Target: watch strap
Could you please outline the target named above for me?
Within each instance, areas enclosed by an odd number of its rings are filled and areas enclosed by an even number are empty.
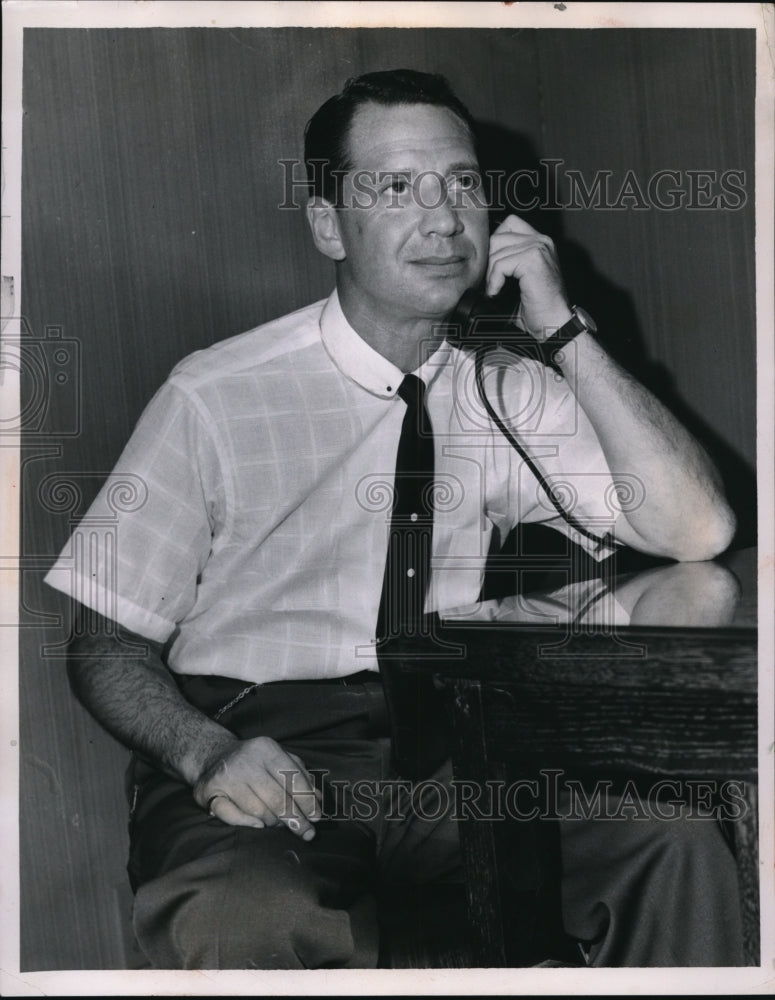
[[[557,365],[559,360],[556,356],[565,346],[573,341],[582,332],[594,330],[594,326],[589,323],[580,315],[578,307],[574,305],[571,309],[572,314],[570,319],[556,330],[541,343],[541,349],[546,359],[553,365]]]

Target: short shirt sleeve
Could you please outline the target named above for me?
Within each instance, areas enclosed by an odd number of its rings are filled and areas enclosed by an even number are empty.
[[[211,550],[214,529],[222,513],[224,493],[216,445],[205,417],[192,398],[173,383],[168,381],[149,403],[112,473],[45,579],[47,583],[130,630],[163,643],[195,605],[198,579]]]
[[[560,514],[528,463],[504,440],[494,450],[494,464],[500,468],[494,479],[502,486],[491,499],[488,514],[504,536],[519,523],[540,523],[563,533],[597,559],[607,558],[618,546],[610,537],[619,512],[617,489],[597,434],[567,381],[555,371],[527,358],[505,368],[498,383],[498,404],[506,425],[522,446],[561,506],[584,531],[578,530]]]

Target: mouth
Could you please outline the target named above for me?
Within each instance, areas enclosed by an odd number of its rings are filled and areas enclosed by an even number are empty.
[[[415,259],[410,263],[421,269],[421,273],[436,277],[445,277],[449,278],[458,277],[467,273],[469,264],[467,257],[456,255],[433,255]]]
[[[415,259],[412,263],[423,266],[429,266],[450,267],[465,263],[467,258],[457,255],[449,255],[445,256],[431,256]]]

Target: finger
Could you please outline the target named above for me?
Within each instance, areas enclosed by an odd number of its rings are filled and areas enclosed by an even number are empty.
[[[553,260],[555,251],[553,242],[547,238],[540,236],[515,240],[508,238],[504,240],[491,240],[488,258],[488,265],[491,266],[495,263],[511,257],[529,259],[530,254],[540,255],[538,259],[545,260]]]
[[[222,798],[227,799],[226,795],[222,793],[216,793],[211,795],[207,801],[205,808],[210,814],[210,815],[214,815],[213,811],[213,807],[216,801]]]
[[[303,760],[296,754],[288,751],[288,756],[298,765],[299,769],[309,783],[310,786],[319,800],[323,798],[323,791],[315,784],[315,780],[311,772],[307,770]]]
[[[311,840],[314,835],[314,830],[305,809],[315,817],[320,811],[318,800],[308,779],[284,751],[272,755],[269,761],[254,769],[250,775],[231,785],[226,796],[234,808],[223,806],[221,798],[217,798],[211,803],[220,817],[222,809],[227,809],[228,816],[243,825],[250,825],[245,816],[258,820],[268,827],[283,823],[294,833],[306,840]],[[225,790],[211,787],[200,792],[199,801],[207,801]]]
[[[211,797],[210,802],[209,815],[229,825],[238,826],[246,826],[261,829],[266,825],[263,820],[240,809],[237,805],[224,795],[219,794]]]
[[[265,801],[271,809],[274,817],[274,823],[283,824],[295,835],[306,841],[310,841],[315,835],[315,830],[312,824],[318,820],[313,817],[308,816],[301,807],[304,800],[300,800],[289,794],[276,782],[268,782],[262,789],[262,795]],[[309,792],[305,798],[315,798]],[[295,774],[301,773],[296,770]]]
[[[534,272],[552,280],[558,275],[559,270],[551,241],[545,242],[543,238],[523,242],[518,245],[511,243],[502,246],[491,251],[487,271],[487,291],[492,295],[499,291],[507,277],[513,277],[519,280]]]
[[[272,827],[284,822],[290,831],[299,836],[306,841],[313,839],[315,832],[314,828],[308,823],[303,823],[299,818],[287,814],[283,817],[279,817],[269,809],[264,808],[262,819],[252,813],[246,812],[230,799],[223,795],[212,796],[210,815],[228,825],[251,827],[257,829]]]
[[[235,784],[227,789],[216,786],[198,790],[197,800],[213,815],[223,818],[224,808],[229,816],[241,815],[240,825],[252,825],[251,820],[262,827],[275,825],[278,821],[277,815],[267,803],[260,793],[246,783]]]
[[[313,822],[320,818],[320,806],[314,791],[302,773],[294,767],[292,771],[288,768],[283,768],[281,774],[272,781],[272,774],[268,775],[269,781],[261,787],[261,797],[277,816],[278,822],[285,824],[293,833],[305,840],[311,840],[314,835]]]
[[[304,820],[317,821],[322,816],[320,793],[315,787],[313,779],[298,756],[278,747],[276,752],[267,763],[267,770],[270,777],[274,777],[277,784],[277,790],[270,790],[270,799],[262,795],[269,806],[281,815],[280,809],[292,805],[290,812],[295,815],[300,815]],[[282,795],[282,799],[277,798],[278,792]]]
[[[316,832],[314,827],[309,822],[302,819],[298,816],[286,815],[280,818],[291,832],[298,836],[303,840],[307,842],[311,841],[314,837]]]
[[[519,233],[508,230],[501,231],[495,230],[490,237],[490,250],[510,246],[521,248],[533,245],[540,245],[549,248],[554,248],[554,241],[548,236],[533,230],[528,233]]]
[[[310,817],[319,815],[320,804],[310,775],[299,761],[287,753],[273,740],[266,738],[257,738],[240,745],[239,749],[208,772],[207,779],[199,782],[195,788],[195,799],[203,807],[210,802],[216,815],[236,824],[251,825],[257,820],[267,827],[283,823],[293,832],[306,839],[312,839],[314,832]],[[220,798],[212,798],[218,795],[225,797],[226,803]]]
[[[531,241],[517,247],[512,243],[490,252],[486,275],[487,294],[492,295],[498,294],[508,276],[519,280],[529,271],[531,252],[543,250],[543,246]]]
[[[296,762],[301,772],[306,778],[314,793],[318,804],[314,807],[313,812],[309,817],[312,821],[316,821],[322,817],[322,808],[323,794],[322,789],[316,785],[313,777],[304,764],[301,758],[293,753],[289,752],[289,756]]]
[[[210,815],[230,825],[251,827],[259,829],[270,828],[282,823],[292,832],[308,842],[314,837],[315,831],[311,825],[293,806],[293,801],[289,798],[275,811],[267,805],[265,801],[251,789],[244,788],[232,793],[238,801],[221,794],[213,795],[210,799]],[[273,798],[272,794],[267,794],[266,798]]]
[[[536,229],[519,216],[513,214],[506,217],[496,228],[493,232],[493,235],[503,233],[514,233],[526,235],[541,235]]]
[[[198,788],[197,801],[214,816],[231,825],[253,826],[258,828],[275,826],[281,823],[287,826],[290,831],[306,840],[310,840],[315,836],[312,822],[286,788],[291,789],[288,775],[281,776],[282,785],[278,780],[278,776],[262,768],[248,782],[244,781],[231,785],[228,791],[217,786]],[[296,765],[286,760],[287,770],[300,779],[301,774]],[[318,809],[317,800],[310,789],[304,797],[305,801],[312,800]]]

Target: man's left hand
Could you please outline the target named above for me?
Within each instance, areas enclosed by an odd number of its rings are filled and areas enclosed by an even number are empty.
[[[520,306],[517,316],[518,326],[539,341],[544,340],[572,317],[567,299],[554,243],[550,238],[540,233],[519,217],[511,215],[499,225],[490,238],[490,249],[486,280],[486,290],[489,295],[498,294],[508,276],[518,280],[520,291]]]

